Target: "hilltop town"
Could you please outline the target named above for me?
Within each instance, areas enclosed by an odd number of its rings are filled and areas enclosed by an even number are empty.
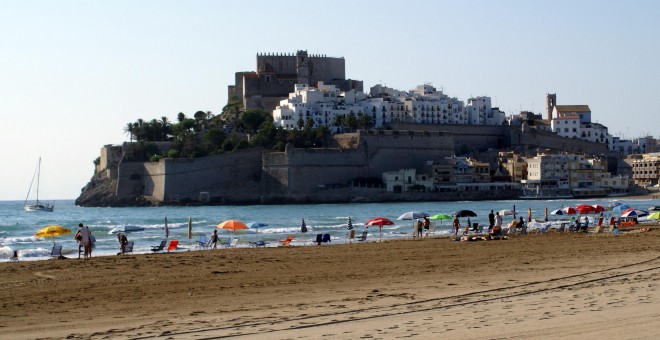
[[[559,105],[557,94],[546,94],[546,113],[525,112],[509,116],[493,105],[490,96],[480,96],[461,101],[426,83],[406,92],[376,84],[365,94],[362,81],[345,78],[345,59],[298,51],[294,54],[258,54],[256,71],[236,72],[233,85],[228,86],[229,103],[219,116],[198,112],[193,119],[180,115],[175,129],[164,130],[170,123],[165,119],[157,123],[163,133],[137,134],[142,122],[128,125],[127,131],[136,135],[136,142],[103,146],[92,178],[75,203],[82,206],[119,206],[173,204],[265,204],[282,203],[483,200],[527,198],[596,197],[624,195],[657,187],[660,170],[660,155],[657,141],[652,136],[628,140],[612,136],[605,125],[593,122],[591,109],[585,104]],[[267,117],[251,129],[238,127],[257,111]],[[202,140],[213,146],[204,153],[192,151],[189,145]],[[301,135],[313,136],[305,143],[300,142]]]

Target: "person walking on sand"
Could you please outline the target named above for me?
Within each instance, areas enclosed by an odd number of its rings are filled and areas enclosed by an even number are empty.
[[[429,218],[425,216],[424,218],[423,225],[425,232],[425,237],[428,237],[430,229],[430,222]]]
[[[90,241],[90,234],[89,229],[84,227],[82,223],[79,223],[79,231],[81,238],[81,242],[83,246],[84,252],[84,259],[87,259],[89,255]]]
[[[454,236],[456,237],[460,228],[460,222],[458,217],[456,216],[455,215],[453,222]]]
[[[490,232],[493,228],[495,224],[495,216],[493,212],[493,210],[492,209],[488,215],[489,224],[488,231]]]
[[[211,239],[212,249],[217,249],[217,245],[218,239],[217,229],[214,229],[212,235],[211,234]]]

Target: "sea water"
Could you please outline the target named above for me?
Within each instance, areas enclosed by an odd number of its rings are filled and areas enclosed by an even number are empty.
[[[73,200],[56,200],[54,212],[24,212],[22,201],[0,201],[0,261],[7,261],[13,250],[18,250],[20,261],[48,259],[54,242],[63,246],[63,255],[67,257],[77,257],[77,244],[73,237],[80,223],[88,226],[96,238],[93,256],[116,255],[119,251],[119,245],[116,235],[108,233],[118,226],[134,226],[145,228],[141,231],[128,233],[128,239],[134,242],[134,253],[150,253],[151,246],[157,246],[164,238],[180,240],[178,252],[199,249],[195,244],[201,235],[209,236],[220,222],[230,219],[240,220],[245,223],[256,222],[268,224],[262,228],[232,231],[217,229],[222,242],[232,237],[239,239],[238,247],[248,247],[250,242],[262,240],[275,247],[280,240],[290,235],[295,237],[293,245],[313,245],[317,234],[331,234],[331,244],[347,243],[349,216],[357,236],[367,229],[369,233],[368,240],[406,238],[411,231],[414,221],[396,220],[399,216],[408,211],[421,211],[432,215],[440,213],[449,214],[461,209],[473,210],[478,216],[470,218],[471,223],[488,224],[487,215],[492,210],[514,209],[527,220],[528,209],[531,209],[533,219],[544,220],[544,209],[550,211],[564,207],[582,204],[599,204],[607,207],[616,201],[640,209],[647,209],[660,204],[659,199],[602,199],[582,200],[533,200],[432,202],[325,204],[180,207],[94,208],[75,207]],[[35,238],[35,232],[48,225],[60,225],[70,229],[72,234],[48,238]],[[384,217],[394,221],[395,225],[383,227],[380,234],[378,226],[367,227],[364,222],[376,217]],[[451,235],[451,221],[433,221],[436,225],[436,235]],[[558,223],[568,217],[548,215],[550,222]],[[303,217],[308,230],[305,234],[300,231]],[[188,234],[188,220],[192,219],[192,238]],[[509,223],[513,216],[504,216],[504,223]],[[467,218],[461,218],[461,225],[466,226]],[[165,218],[167,218],[167,232],[166,236]]]

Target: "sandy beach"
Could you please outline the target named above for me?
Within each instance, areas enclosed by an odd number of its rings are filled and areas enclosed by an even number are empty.
[[[385,339],[405,337],[453,339],[534,338],[587,338],[647,339],[656,338],[660,324],[660,232],[655,225],[649,232],[620,235],[554,233],[513,237],[504,241],[452,242],[445,238],[306,247],[212,250],[172,253],[98,257],[88,261],[73,259],[10,263],[0,263],[0,339],[64,338],[151,338],[196,339],[234,337],[262,339],[354,339],[358,338]]]

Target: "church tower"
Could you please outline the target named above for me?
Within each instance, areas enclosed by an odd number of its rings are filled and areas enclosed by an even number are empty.
[[[546,119],[549,121],[553,120],[552,113],[556,104],[556,93],[551,94],[547,93],[546,96]]]

